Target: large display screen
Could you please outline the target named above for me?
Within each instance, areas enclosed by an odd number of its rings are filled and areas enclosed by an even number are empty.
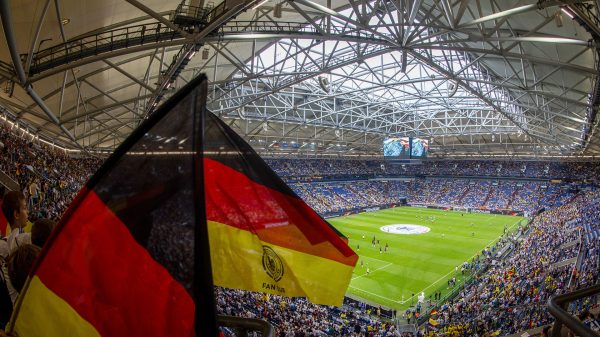
[[[385,138],[383,144],[384,157],[401,159],[420,158],[424,158],[428,156],[429,146],[428,140],[419,138],[399,137]]]
[[[407,137],[400,137],[398,138],[386,138],[383,143],[384,157],[393,157],[406,158],[410,158],[410,139]]]
[[[428,152],[429,148],[428,140],[423,139],[419,138],[411,138],[411,158],[422,158],[427,157]]]

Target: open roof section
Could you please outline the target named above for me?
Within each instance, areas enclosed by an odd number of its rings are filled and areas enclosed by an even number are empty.
[[[325,40],[319,43],[309,39],[283,39],[265,49],[256,57],[246,63],[246,68],[254,69],[252,77],[239,70],[232,78],[238,85],[230,89],[235,92],[215,99],[215,112],[225,111],[244,106],[244,113],[247,117],[266,120],[289,121],[291,117],[281,112],[291,109],[304,115],[297,120],[310,125],[316,124],[388,135],[415,135],[431,137],[446,135],[506,133],[526,132],[528,128],[521,106],[513,104],[514,100],[505,88],[491,85],[493,79],[477,60],[472,60],[467,53],[453,50],[423,50],[409,51],[387,46],[381,48],[375,41],[362,43],[340,40]],[[479,119],[478,123],[443,127],[440,119],[454,118]],[[398,39],[393,35],[389,35],[384,25],[388,25],[395,20],[384,15],[381,25],[373,22],[374,30],[389,39]],[[356,27],[338,22],[334,30],[343,37],[346,32],[357,31]],[[474,95],[463,82],[472,82],[483,95]],[[300,102],[281,103],[291,94],[300,98]],[[264,96],[265,92],[277,92],[266,97],[267,106],[256,102]],[[418,35],[427,41],[428,31],[423,31]],[[325,18],[314,22],[320,26],[325,25]],[[432,126],[426,126],[427,121],[437,123]],[[348,9],[340,14],[353,14]],[[289,82],[299,82],[290,86]],[[510,115],[508,119],[503,113]]]
[[[281,2],[282,17],[273,15],[280,3],[270,0],[253,9],[229,17],[226,25],[205,35],[190,30],[180,34],[166,23],[173,19],[180,2],[162,1],[108,0],[101,2],[89,0],[27,0],[10,2],[18,53],[23,55],[25,69],[30,69],[23,83],[14,71],[8,50],[0,51],[2,86],[10,92],[10,79],[17,84],[10,94],[0,94],[0,103],[7,108],[9,119],[16,119],[41,137],[70,148],[77,148],[68,135],[81,147],[108,150],[119,144],[158,102],[200,72],[207,72],[212,83],[213,109],[261,151],[275,153],[292,152],[311,153],[379,154],[383,136],[405,134],[431,137],[433,152],[438,155],[499,155],[515,153],[522,156],[563,155],[599,155],[599,135],[595,134],[598,71],[595,40],[598,36],[597,2],[551,1],[446,0],[394,1],[300,0]],[[95,56],[72,53],[78,58],[55,58],[55,68],[47,69],[33,61],[28,65],[28,55],[37,50],[42,61],[65,40],[72,49],[82,40],[89,47],[93,36],[105,42],[117,36],[120,42],[97,47]],[[30,82],[45,106],[44,110],[21,87]],[[294,142],[299,145],[274,148],[269,144]],[[267,54],[280,56],[269,61]]]
[[[505,19],[486,28],[484,19],[477,27],[471,23],[486,16],[482,7],[479,18],[469,11],[467,2],[455,2],[464,17],[448,21],[447,11],[453,5],[443,1],[432,3],[422,2],[415,15],[414,8],[403,9],[402,3],[375,1],[360,5],[351,3],[343,9],[330,13],[317,2],[295,1],[294,10],[299,11],[302,6],[325,13],[311,18],[306,13],[301,16],[309,22],[299,30],[299,37],[282,39],[268,47],[244,65],[252,72],[236,71],[222,94],[216,96],[215,110],[226,113],[236,108],[238,116],[265,121],[324,125],[336,129],[380,134],[375,142],[388,135],[415,135],[443,139],[435,145],[444,154],[448,145],[478,152],[545,152],[572,153],[582,148],[590,99],[576,92],[587,85],[590,91],[595,71],[589,61],[594,58],[588,41],[577,38],[578,28],[571,23],[575,37],[545,34],[541,31],[549,24],[555,25],[560,6],[555,8],[553,14],[533,13],[537,30],[516,31],[524,26],[518,19],[516,24]],[[582,61],[561,64],[559,60],[546,60],[538,53],[545,50],[570,61]],[[400,24],[414,15],[412,26]],[[577,73],[587,73],[574,83]],[[457,27],[461,20],[465,22],[463,31]],[[523,53],[529,47],[533,52],[531,56]],[[519,16],[532,16],[523,11]],[[516,45],[520,53],[512,52]],[[263,135],[257,133],[254,137],[260,139]]]

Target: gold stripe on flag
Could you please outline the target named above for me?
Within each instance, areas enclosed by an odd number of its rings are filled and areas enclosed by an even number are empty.
[[[79,336],[92,337],[100,335],[93,326],[79,315],[72,307],[44,285],[38,277],[34,276],[30,281],[27,291],[27,295],[20,305],[19,316],[16,321],[14,331],[21,337],[37,337],[41,336],[50,337],[58,337]],[[59,314],[50,314],[48,313],[61,313]]]
[[[286,248],[261,241],[259,237],[251,232],[216,222],[208,221],[210,243],[214,282],[217,286],[255,291],[261,291],[277,295],[292,297],[307,297],[312,303],[338,306],[342,304],[346,289],[354,267],[336,261]]]

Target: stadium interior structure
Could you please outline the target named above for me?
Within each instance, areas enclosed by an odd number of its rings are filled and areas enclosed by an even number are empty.
[[[262,294],[219,288],[216,293],[219,314],[261,319],[272,325],[277,336],[474,336],[542,334],[545,327],[554,326],[554,337],[563,325],[583,336],[593,336],[583,327],[598,328],[600,261],[600,136],[598,132],[600,100],[600,72],[598,45],[600,38],[600,1],[396,0],[232,0],[218,1],[64,0],[0,1],[4,48],[0,50],[0,183],[9,190],[25,191],[29,200],[31,221],[40,218],[59,219],[79,189],[113,151],[168,98],[200,73],[208,75],[208,109],[244,138],[300,197],[325,219],[404,206],[463,212],[525,216],[529,222],[465,265],[469,274],[442,297],[420,301],[402,312],[350,295],[340,308],[316,306],[302,299],[265,298]],[[386,138],[420,139],[426,146],[418,157],[383,158]],[[548,302],[560,294],[570,305],[552,306]],[[224,336],[236,335],[237,328],[223,327]]]

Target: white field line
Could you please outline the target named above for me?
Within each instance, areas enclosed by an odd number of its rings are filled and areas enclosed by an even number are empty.
[[[391,263],[388,261],[382,260],[375,258],[367,256],[363,257],[364,258],[374,260],[385,263]]]
[[[371,295],[380,298],[387,300],[394,303],[403,304],[407,303],[412,298],[410,297],[404,301],[400,300],[393,300],[387,297],[376,294],[351,285],[349,287]],[[450,275],[456,271],[451,271],[439,279],[432,283],[427,287],[420,292],[424,292],[442,280]],[[385,261],[370,257],[365,258],[370,259],[376,260],[382,262],[388,263],[388,264],[382,267],[373,270],[373,272],[387,267],[392,264]],[[508,229],[509,231],[517,225],[522,219],[512,224]],[[365,274],[357,276],[351,279],[352,280],[360,278],[367,275]],[[496,238],[485,246],[489,246],[499,238]],[[472,256],[467,260],[469,260],[476,256],[480,252],[477,252]],[[486,222],[489,223],[491,219]],[[419,292],[415,294],[421,294]]]
[[[382,269],[386,268],[393,264],[394,263],[389,263],[379,268],[375,269],[372,271],[370,271],[370,274]],[[352,278],[351,280],[354,280],[362,277],[367,275],[366,271],[365,274],[360,275]]]
[[[352,288],[365,293],[369,294],[373,296],[387,300],[394,303],[401,303],[398,301],[396,301],[386,297],[382,296],[378,294],[373,293],[351,285],[350,284],[349,288]]]

